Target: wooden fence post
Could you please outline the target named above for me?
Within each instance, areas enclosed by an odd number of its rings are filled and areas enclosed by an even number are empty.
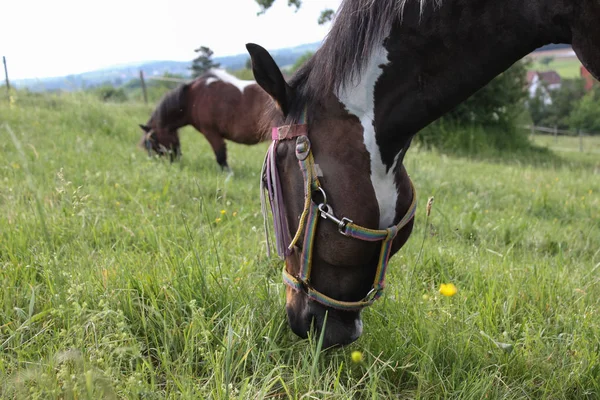
[[[5,74],[5,78],[7,94],[7,100],[9,103],[10,105],[10,84],[8,76],[6,59],[4,55],[3,57],[3,61]]]
[[[557,143],[558,139],[558,129],[556,124],[554,127],[554,135],[555,143]]]
[[[533,140],[535,135],[535,126],[533,123],[531,126],[531,140]]]
[[[141,83],[145,104],[148,104],[148,99],[146,86],[144,78],[144,74],[142,70],[139,71]]]

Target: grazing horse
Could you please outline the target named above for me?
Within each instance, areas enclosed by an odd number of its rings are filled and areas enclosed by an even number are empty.
[[[402,247],[412,232],[416,193],[402,161],[415,134],[463,101],[517,61],[535,49],[549,43],[570,43],[583,64],[596,78],[600,78],[600,0],[343,0],[328,35],[315,55],[287,82],[267,51],[256,44],[247,44],[256,81],[278,104],[273,114],[279,116],[281,126],[272,131],[273,142],[266,156],[261,183],[267,189],[273,215],[278,254],[286,260],[282,278],[286,285],[286,309],[289,326],[299,337],[306,337],[312,326],[324,336],[324,347],[351,343],[362,334],[361,310],[381,296],[388,259]]]
[[[146,124],[139,124],[143,131],[141,145],[148,150],[150,156],[152,151],[160,155],[169,154],[171,161],[181,156],[181,150],[178,129],[190,124],[203,134],[210,144],[215,154],[217,163],[224,169],[228,169],[225,139],[244,144],[251,145],[267,139],[269,130],[264,128],[261,122],[264,111],[272,101],[262,88],[253,81],[242,81],[220,69],[213,69],[189,83],[183,84],[167,93],[162,99]]]

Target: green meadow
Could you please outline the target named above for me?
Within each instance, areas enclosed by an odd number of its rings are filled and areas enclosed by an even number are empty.
[[[538,70],[542,71],[549,70],[554,70],[563,78],[579,78],[581,75],[580,68],[582,63],[575,57],[571,57],[569,58],[556,58],[551,61],[549,65],[545,65],[538,61],[530,63],[529,69],[534,70]]]
[[[320,351],[317,337],[301,341],[288,328],[284,313],[285,291],[280,274],[282,260],[266,256],[259,197],[259,172],[267,143],[250,147],[228,143],[232,177],[221,172],[204,137],[189,127],[181,131],[183,160],[173,164],[148,156],[136,146],[140,135],[138,123],[146,122],[152,107],[136,103],[110,104],[84,94],[28,95],[17,93],[13,102],[0,104],[0,399],[596,399],[600,397],[600,153],[557,152],[545,162],[510,155],[492,162],[476,157],[454,157],[413,148],[404,162],[420,197],[415,228],[407,245],[391,259],[384,298],[363,313],[364,335],[348,347]],[[459,289],[453,297],[440,295],[439,286],[451,282]],[[428,197],[435,197],[430,217],[425,212]],[[363,353],[360,362],[351,360],[353,350]]]

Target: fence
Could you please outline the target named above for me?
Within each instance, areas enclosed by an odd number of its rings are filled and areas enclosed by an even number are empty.
[[[7,95],[7,99],[10,104],[10,84],[8,75],[6,59],[4,55],[3,58],[3,62],[5,74],[5,79]]]
[[[559,129],[556,126],[551,128],[547,127],[531,125],[525,125],[521,128],[529,130],[532,139],[536,137],[536,133],[538,133],[545,136],[552,135],[554,139],[554,146],[548,146],[551,147],[557,147],[556,150],[569,151],[573,151],[573,147],[556,146],[559,142],[559,138],[568,138],[572,141],[577,140],[579,152],[589,152],[596,153],[600,152],[600,149],[594,149],[599,146],[600,140],[594,138],[600,138],[600,134],[596,133],[585,132],[581,130],[576,131]],[[584,146],[586,141],[590,145]],[[544,143],[547,145],[551,145],[551,143]]]

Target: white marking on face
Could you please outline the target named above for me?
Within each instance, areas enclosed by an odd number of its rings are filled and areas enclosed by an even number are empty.
[[[242,93],[246,87],[257,82],[250,80],[241,80],[222,69],[211,69],[209,72],[216,76],[216,78],[212,77],[206,80],[206,84],[207,86],[214,82],[218,81],[222,81],[233,85],[239,89]]]
[[[375,85],[383,71],[381,66],[388,64],[387,50],[381,45],[373,51],[370,59],[365,67],[358,83],[354,82],[347,82],[336,95],[350,113],[358,117],[363,127],[364,144],[370,154],[371,164],[371,180],[378,202],[380,213],[379,228],[384,229],[392,225],[396,212],[396,204],[398,195],[395,180],[395,170],[399,154],[395,157],[393,165],[388,171],[382,159],[380,150],[376,141],[374,122],[374,91]]]

